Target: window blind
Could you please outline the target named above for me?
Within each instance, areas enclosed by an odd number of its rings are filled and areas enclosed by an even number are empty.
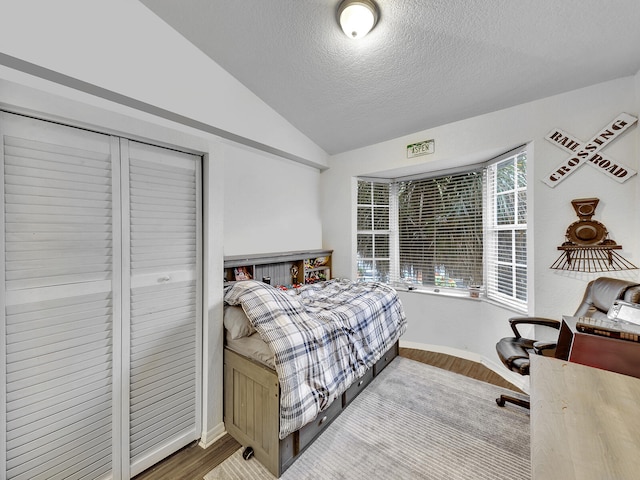
[[[398,212],[398,249],[399,267],[395,281],[417,285],[432,285],[440,287],[461,288],[473,283],[482,283],[483,275],[483,185],[482,172],[478,170],[468,172],[397,182]]]

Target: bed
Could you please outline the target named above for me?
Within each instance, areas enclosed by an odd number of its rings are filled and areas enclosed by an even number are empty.
[[[347,280],[331,280],[286,291],[257,281],[237,282],[225,289],[225,313],[224,317],[226,342],[224,357],[224,418],[226,430],[245,447],[246,456],[253,455],[278,478],[312,442],[398,353],[398,341],[406,328],[406,318],[397,294],[390,286],[374,282],[357,283]]]

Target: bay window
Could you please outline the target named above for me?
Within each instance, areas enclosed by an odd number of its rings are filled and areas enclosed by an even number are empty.
[[[357,258],[359,279],[381,281],[410,288],[465,289],[473,285],[484,285],[487,298],[506,304],[518,310],[526,310],[527,294],[527,233],[526,150],[520,148],[481,165],[455,172],[398,179],[362,179],[358,180],[357,229]]]

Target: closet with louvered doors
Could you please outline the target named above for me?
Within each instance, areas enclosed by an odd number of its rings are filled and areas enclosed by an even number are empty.
[[[0,242],[3,267],[0,273],[2,355],[2,444],[0,466],[7,479],[65,479],[128,478],[200,436],[201,279],[200,264],[200,157],[8,113],[0,112],[1,237]]]

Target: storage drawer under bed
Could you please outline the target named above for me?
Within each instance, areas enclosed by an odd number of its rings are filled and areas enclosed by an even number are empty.
[[[325,410],[319,413],[315,420],[302,427],[299,431],[299,448],[302,450],[308,445],[340,414],[343,408],[341,398],[339,397],[333,401],[331,405]]]
[[[378,375],[399,353],[399,345],[397,341],[373,366],[373,375],[374,377]]]
[[[346,406],[362,391],[366,388],[367,385],[371,382],[374,377],[374,373],[373,368],[370,368],[362,377],[357,380],[344,392],[343,397],[343,405]]]

